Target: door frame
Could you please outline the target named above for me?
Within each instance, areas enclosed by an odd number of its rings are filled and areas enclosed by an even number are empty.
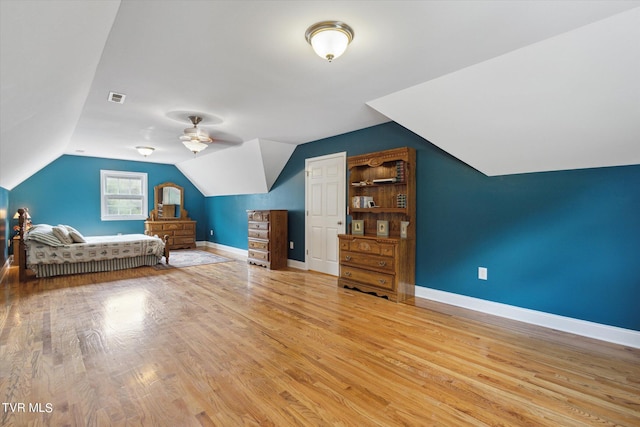
[[[309,199],[310,195],[309,188],[309,180],[310,170],[309,163],[317,161],[327,160],[334,158],[343,160],[343,169],[344,173],[342,179],[342,185],[345,191],[342,203],[344,203],[342,211],[344,215],[339,234],[344,234],[346,231],[346,201],[347,189],[346,185],[347,175],[347,151],[339,152],[305,159],[305,166],[304,170],[305,176],[305,209],[304,213],[305,221],[305,244],[304,251],[305,255],[304,262],[305,270],[309,270],[309,250],[310,234],[309,207]]]

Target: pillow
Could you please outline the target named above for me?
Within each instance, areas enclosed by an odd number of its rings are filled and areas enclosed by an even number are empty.
[[[83,236],[79,231],[72,227],[67,225],[63,226],[66,228],[70,236],[74,243],[86,243],[86,241]]]
[[[52,229],[53,233],[63,244],[68,245],[73,244],[73,240],[69,234],[69,232],[64,225],[53,226]]]
[[[63,246],[63,243],[54,235],[52,226],[45,224],[38,224],[37,226],[33,226],[28,232],[25,236],[25,240],[31,240],[51,246]]]

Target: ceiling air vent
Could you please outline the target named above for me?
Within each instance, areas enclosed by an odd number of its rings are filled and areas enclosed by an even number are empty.
[[[125,94],[121,94],[113,92],[109,92],[108,101],[116,103],[123,104],[126,96]]]

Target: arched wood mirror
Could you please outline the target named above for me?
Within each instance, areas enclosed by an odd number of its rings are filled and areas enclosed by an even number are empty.
[[[184,208],[184,188],[174,183],[167,182],[154,187],[154,208],[150,214],[150,220],[171,220],[188,219],[188,213]]]

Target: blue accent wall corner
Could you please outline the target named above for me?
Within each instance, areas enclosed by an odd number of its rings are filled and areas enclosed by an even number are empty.
[[[289,209],[289,239],[295,242],[295,250],[289,250],[289,259],[305,262],[304,179],[305,159],[345,151],[348,156],[405,146],[417,148],[417,222],[416,285],[550,313],[640,331],[640,312],[636,307],[640,290],[640,165],[488,177],[396,123],[392,122],[301,145],[297,147],[269,194],[205,198],[208,227],[215,229],[214,242],[243,249],[247,249],[246,209]],[[478,279],[478,267],[487,267],[489,276],[487,282]]]

